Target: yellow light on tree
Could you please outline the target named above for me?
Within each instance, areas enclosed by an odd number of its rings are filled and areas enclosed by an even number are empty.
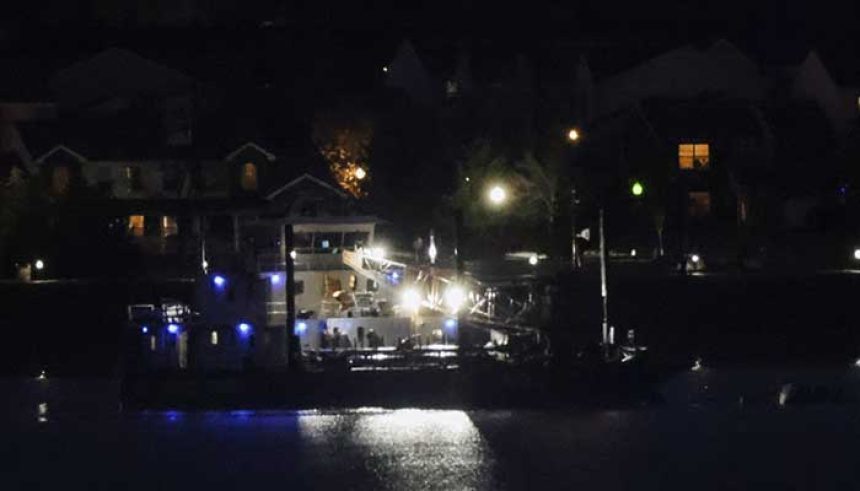
[[[632,184],[631,188],[631,192],[634,196],[638,197],[643,195],[644,193],[644,187],[641,182],[637,181],[636,181]]]
[[[369,179],[368,164],[369,151],[373,136],[373,128],[370,122],[353,118],[339,114],[327,113],[322,113],[317,115],[314,122],[313,139],[321,155],[325,158],[334,181],[345,191],[357,199],[367,195],[367,187]]]

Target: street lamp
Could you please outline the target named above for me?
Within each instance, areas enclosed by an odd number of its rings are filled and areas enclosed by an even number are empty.
[[[578,129],[576,128],[572,128],[568,130],[567,136],[568,140],[575,143],[579,140],[581,136]]]
[[[487,194],[488,199],[492,205],[499,206],[503,204],[507,199],[507,192],[504,187],[498,184],[493,185],[488,189]]]

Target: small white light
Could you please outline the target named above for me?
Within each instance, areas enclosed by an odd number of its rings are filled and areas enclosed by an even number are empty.
[[[290,252],[290,256],[292,260],[296,260],[297,256],[297,254],[295,250],[293,250]]]
[[[692,371],[701,371],[703,368],[702,362],[701,358],[696,358],[692,367],[691,368]]]
[[[539,259],[537,255],[535,254],[536,255],[531,255],[528,260],[529,264],[533,266],[537,265],[539,261]]]
[[[856,248],[853,253],[853,256],[855,260],[860,260],[860,248]]]
[[[383,66],[382,70],[387,73],[389,69],[387,66]]]
[[[698,254],[695,254],[691,255],[691,261],[694,263],[699,263],[701,258],[700,257]]]
[[[40,402],[37,407],[37,421],[40,423],[46,423],[48,420],[47,415],[48,417],[48,406],[47,402]]]
[[[203,270],[209,269],[208,268],[209,264],[208,261],[204,260],[203,260],[201,264]]]
[[[37,378],[39,380],[45,380],[47,379],[46,372],[43,368]]]
[[[362,168],[360,167],[355,170],[355,178],[359,180],[363,180],[366,176],[366,171]]]
[[[637,253],[637,251],[634,247],[634,249],[631,249],[630,254],[631,257],[636,257]]]
[[[38,270],[43,270],[45,265],[43,260],[39,259],[38,258],[35,262],[35,268]]]

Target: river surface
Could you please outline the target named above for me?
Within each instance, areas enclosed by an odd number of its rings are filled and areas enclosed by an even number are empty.
[[[622,410],[515,411],[497,410],[478,411],[368,408],[296,411],[141,412],[111,415],[53,414],[50,407],[36,406],[26,419],[8,418],[0,424],[0,482],[5,490],[26,489],[445,489],[858,489],[860,473],[856,451],[860,442],[860,412],[855,405],[818,404],[799,407],[724,407],[661,406]]]

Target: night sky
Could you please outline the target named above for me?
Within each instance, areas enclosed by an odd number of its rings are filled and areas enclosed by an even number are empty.
[[[597,75],[612,73],[646,57],[688,42],[706,42],[723,36],[767,63],[797,62],[811,48],[815,48],[841,84],[860,85],[860,64],[856,64],[860,34],[855,25],[859,6],[833,2],[738,1],[702,2],[626,2],[614,0],[567,2],[407,2],[387,1],[355,2],[200,0],[167,1],[51,0],[22,3],[0,22],[3,40],[0,55],[3,59],[37,58],[42,70],[62,66],[112,45],[127,47],[212,81],[229,80],[236,75],[234,59],[259,62],[247,79],[266,84],[268,77],[296,79],[349,72],[358,86],[391,57],[401,39],[411,38],[431,69],[460,48],[491,57],[522,53],[533,56],[555,51],[560,56],[586,53]]]

